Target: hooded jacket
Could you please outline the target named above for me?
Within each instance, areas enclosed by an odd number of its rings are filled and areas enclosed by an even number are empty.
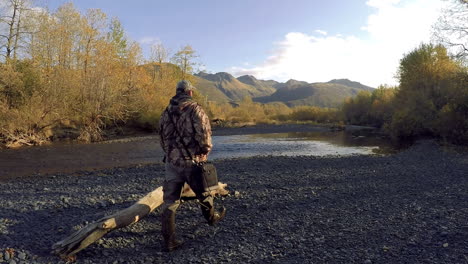
[[[192,165],[191,156],[195,162],[205,161],[212,148],[211,133],[212,135],[209,119],[205,112],[199,104],[192,100],[191,96],[184,93],[179,93],[170,100],[170,103],[161,116],[159,126],[160,143],[166,155],[166,161],[178,167],[186,167]],[[186,146],[186,150],[183,144]]]

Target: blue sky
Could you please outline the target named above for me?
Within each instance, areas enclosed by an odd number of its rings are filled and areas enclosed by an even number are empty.
[[[238,0],[234,1],[212,0],[193,1],[189,0],[168,1],[150,0],[74,0],[74,4],[81,11],[91,8],[99,8],[110,17],[118,17],[122,23],[129,38],[139,42],[146,54],[151,44],[160,41],[173,52],[189,43],[200,55],[199,59],[209,72],[227,71],[234,75],[251,74],[258,78],[285,81],[291,78],[312,82],[319,81],[327,81],[334,78],[347,78],[374,86],[385,83],[392,84],[396,82],[394,78],[399,59],[407,52],[416,47],[421,42],[430,40],[429,27],[435,20],[441,5],[441,0],[330,0],[326,1],[304,0]],[[38,5],[47,6],[52,11],[62,4],[70,1],[60,0],[39,0]],[[410,12],[417,12],[419,22],[412,16]],[[377,60],[380,55],[386,57]]]

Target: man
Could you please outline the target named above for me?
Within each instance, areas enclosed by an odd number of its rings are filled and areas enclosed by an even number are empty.
[[[224,206],[220,212],[214,211],[213,197],[202,190],[197,189],[198,184],[194,184],[191,176],[193,162],[197,162],[206,161],[208,155],[212,148],[211,135],[211,128],[208,116],[205,113],[201,106],[192,100],[193,92],[194,87],[187,80],[181,80],[176,87],[176,94],[170,101],[169,105],[162,114],[160,121],[160,128],[159,132],[161,145],[165,153],[165,164],[166,174],[163,186],[163,199],[164,203],[161,221],[162,225],[162,235],[164,240],[163,247],[164,251],[172,251],[181,245],[181,242],[175,239],[175,213],[180,204],[180,199],[182,190],[184,183],[188,183],[195,193],[198,200],[199,200],[202,213],[209,225],[214,225],[225,217],[226,210]]]

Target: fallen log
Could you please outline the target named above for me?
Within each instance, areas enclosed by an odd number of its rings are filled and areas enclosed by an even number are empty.
[[[134,204],[127,208],[93,222],[78,230],[66,238],[56,243],[52,247],[52,253],[64,258],[74,257],[77,253],[90,245],[108,233],[116,229],[122,228],[137,222],[149,214],[163,203],[163,194],[162,187],[158,187],[157,189],[149,193]],[[191,199],[195,198],[195,194],[187,184],[183,188],[182,199]],[[211,192],[212,195],[219,195],[224,196],[230,192],[225,189],[227,185],[220,182],[218,189]]]

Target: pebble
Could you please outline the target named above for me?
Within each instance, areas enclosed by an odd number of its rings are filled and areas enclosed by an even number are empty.
[[[25,260],[26,258],[26,254],[22,252],[21,251],[18,255],[18,258],[21,260]]]
[[[271,263],[360,263],[371,264],[380,260],[386,263],[415,263],[426,260],[430,263],[454,263],[463,258],[460,248],[463,243],[461,236],[455,236],[455,231],[440,226],[440,212],[434,206],[434,197],[444,185],[456,183],[466,187],[465,163],[450,162],[450,170],[446,174],[430,164],[437,164],[438,159],[424,159],[425,155],[415,161],[413,156],[407,154],[387,157],[310,158],[306,157],[291,158],[277,157],[270,159],[260,158],[219,161],[219,171],[224,175],[223,180],[233,189],[232,196],[216,200],[216,205],[227,206],[228,212],[225,220],[215,227],[208,226],[200,215],[197,202],[191,201],[181,206],[177,214],[177,236],[186,243],[180,250],[170,253],[160,252],[160,211],[153,212],[144,220],[105,236],[100,245],[93,245],[79,253],[77,263],[143,263],[147,262],[160,263],[248,263],[252,262]],[[5,247],[16,247],[21,250],[16,252],[14,261],[19,262],[43,264],[48,263],[66,263],[55,256],[48,254],[51,244],[71,234],[75,226],[82,228],[87,221],[91,222],[125,208],[144,195],[150,188],[138,188],[138,186],[161,186],[164,170],[161,165],[149,165],[140,169],[134,168],[124,169],[121,177],[107,176],[106,185],[96,179],[96,173],[77,177],[65,174],[50,180],[42,178],[29,185],[30,180],[19,179],[12,184],[0,184],[0,201],[12,202],[11,208],[21,208],[24,204],[43,207],[39,212],[21,212],[4,208],[13,222],[5,226],[8,233],[1,234],[0,244],[1,258],[5,264]],[[456,202],[466,191],[461,189],[450,189],[453,195],[445,197],[436,196],[437,202],[446,205],[445,211],[453,208],[452,218],[445,218],[443,226],[452,227],[466,219],[466,212],[460,209],[463,204]],[[405,214],[405,221],[387,225],[383,220],[394,216],[397,211]],[[63,202],[74,202],[74,206],[57,213],[54,207],[64,207]],[[40,195],[25,195],[22,190],[39,190]],[[100,208],[100,202],[112,205],[116,199],[119,203],[109,208]],[[433,245],[438,237],[437,245],[442,252],[426,246]],[[55,191],[45,193],[41,192],[44,185]],[[35,231],[24,232],[24,226],[33,226]],[[391,252],[408,245],[409,250]],[[406,206],[407,201],[417,201],[414,206]],[[20,252],[26,253],[26,260],[20,260]],[[287,168],[289,164],[295,164],[294,172]],[[67,193],[59,191],[63,186],[67,186]],[[396,238],[391,234],[398,234],[407,239]],[[421,206],[421,212],[414,211],[415,206]],[[310,195],[313,189],[321,196]],[[69,194],[77,199],[67,200]],[[422,152],[434,156],[430,150]],[[388,253],[381,249],[385,245]],[[424,196],[414,195],[423,192]]]
[[[71,198],[63,196],[62,195],[61,200],[62,202],[67,204],[68,203],[70,202]]]

